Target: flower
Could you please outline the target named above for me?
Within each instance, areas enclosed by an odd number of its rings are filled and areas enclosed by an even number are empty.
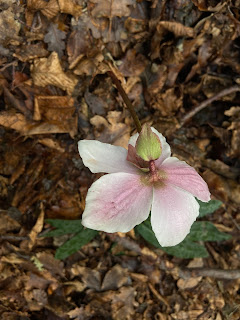
[[[154,153],[158,158],[151,161],[151,155],[146,157],[147,161],[141,157],[142,151],[137,152],[136,143],[140,145],[139,141],[142,133],[133,135],[129,141],[128,149],[92,140],[82,140],[78,142],[79,152],[84,164],[94,173],[103,172],[108,174],[101,177],[89,188],[86,200],[86,206],[82,218],[82,223],[85,227],[110,233],[117,232],[127,232],[148,218],[151,210],[151,225],[157,239],[161,246],[174,246],[180,243],[188,234],[193,223],[199,214],[199,205],[195,197],[206,203],[211,199],[207,184],[195,170],[185,162],[171,156],[170,147],[163,135],[151,127],[151,131],[158,139],[161,151],[156,146]]]

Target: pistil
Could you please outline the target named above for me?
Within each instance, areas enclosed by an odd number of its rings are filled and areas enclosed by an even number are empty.
[[[157,169],[156,168],[155,161],[154,160],[150,160],[149,163],[149,168],[151,177],[151,181],[153,182],[157,182],[159,180],[158,173]]]

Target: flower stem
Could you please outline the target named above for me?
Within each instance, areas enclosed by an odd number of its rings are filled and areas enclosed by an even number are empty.
[[[129,110],[132,117],[134,121],[138,133],[140,133],[142,129],[140,121],[129,98],[128,97],[120,82],[112,71],[108,71],[107,73],[111,78],[113,82],[116,86],[124,102]]]

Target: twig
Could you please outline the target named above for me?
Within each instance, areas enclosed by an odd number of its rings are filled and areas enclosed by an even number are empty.
[[[107,73],[111,78],[113,82],[116,86],[124,102],[128,108],[133,119],[137,130],[140,134],[142,127],[141,129],[141,124],[137,115],[131,102],[122,86],[120,82],[112,71],[108,71]]]
[[[240,86],[236,85],[225,89],[213,96],[207,99],[201,103],[196,107],[185,115],[181,120],[180,123],[180,127],[181,127],[191,118],[197,113],[206,107],[214,101],[218,100],[221,98],[234,92],[240,91]]]
[[[195,277],[200,276],[216,278],[221,279],[229,280],[233,280],[240,279],[240,270],[236,269],[237,270],[227,270],[219,269],[201,268],[191,268],[187,269],[179,269],[179,275],[182,276],[188,276]]]

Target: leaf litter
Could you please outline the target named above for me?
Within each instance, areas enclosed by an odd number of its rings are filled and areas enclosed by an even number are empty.
[[[2,319],[77,319],[167,319],[240,319],[239,280],[239,243],[240,205],[239,174],[240,170],[239,153],[240,130],[239,91],[234,89],[239,83],[239,1],[226,2],[181,0],[155,1],[50,0],[4,1],[0,4],[0,221],[0,271],[0,314]],[[185,260],[170,255],[148,244],[135,233],[109,235],[101,233],[77,252],[62,261],[53,258],[56,251],[71,235],[50,238],[39,235],[53,229],[43,218],[79,220],[84,209],[84,201],[88,188],[96,178],[82,164],[76,148],[78,139],[93,139],[126,147],[129,136],[134,132],[134,124],[117,91],[106,73],[110,68],[119,78],[138,114],[142,123],[148,122],[166,136],[176,156],[194,166],[206,180],[214,197],[225,204],[207,219],[220,229],[233,237],[223,242],[207,242],[208,257]],[[197,108],[206,101],[203,109]],[[227,89],[230,94],[223,93]]]

